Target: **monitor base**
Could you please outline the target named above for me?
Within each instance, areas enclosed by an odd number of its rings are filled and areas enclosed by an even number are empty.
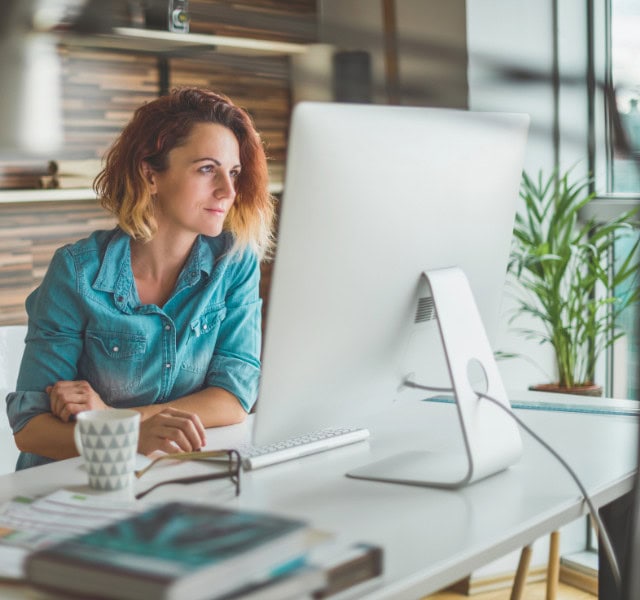
[[[439,453],[423,451],[411,451],[401,453],[355,469],[347,473],[347,477],[393,483],[432,487],[451,488],[459,488],[469,483],[470,473],[468,458],[464,452]]]

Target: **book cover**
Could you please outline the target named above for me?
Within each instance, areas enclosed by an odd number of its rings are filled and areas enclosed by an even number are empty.
[[[37,551],[28,557],[25,568],[27,581],[36,586],[73,593],[90,594],[96,597],[132,600],[189,598],[195,600],[222,596],[241,586],[267,577],[282,566],[298,559],[315,543],[324,538],[302,521],[264,513],[230,509],[209,505],[171,502],[159,505],[134,516]]]

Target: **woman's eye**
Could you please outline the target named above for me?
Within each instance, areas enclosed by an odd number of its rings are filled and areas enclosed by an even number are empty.
[[[199,168],[199,172],[206,173],[210,173],[214,172],[215,168],[214,165],[205,165]]]
[[[236,179],[239,177],[240,173],[240,171],[238,170],[233,170],[230,172],[230,176],[232,179]]]

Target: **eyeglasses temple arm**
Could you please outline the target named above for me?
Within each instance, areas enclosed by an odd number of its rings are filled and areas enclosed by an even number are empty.
[[[180,460],[178,461],[187,460],[206,460],[210,458],[228,456],[229,451],[225,450],[218,450],[214,451],[200,451],[184,453],[166,454],[158,457],[153,460],[143,468],[135,471],[136,479],[141,477],[156,464],[160,461],[165,459]]]

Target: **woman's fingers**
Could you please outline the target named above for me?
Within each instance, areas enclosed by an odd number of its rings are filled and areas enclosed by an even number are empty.
[[[188,452],[201,449],[206,443],[206,434],[201,421],[197,415],[173,408],[168,407],[161,412],[146,420],[141,424],[139,450],[146,454],[158,449],[167,452],[173,453],[181,451]]]
[[[71,416],[83,411],[88,410],[95,409],[99,410],[107,408],[100,396],[96,393],[88,382],[80,380],[81,381],[60,381],[53,385],[46,388],[47,393],[49,394],[51,410],[54,415],[67,422]]]
[[[65,403],[60,407],[59,412],[52,411],[58,418],[64,422],[68,422],[74,418],[79,413],[85,410],[84,405],[78,404]]]
[[[199,437],[194,432],[188,419],[182,419],[173,417],[169,419],[166,419],[157,432],[158,437],[171,442],[177,446],[180,451],[189,452],[201,448]]]
[[[183,432],[187,433],[195,449],[198,449],[206,444],[206,432],[201,420],[197,414],[178,409],[172,407],[168,407],[159,414],[170,415],[178,421],[173,421],[174,426],[180,427]]]

